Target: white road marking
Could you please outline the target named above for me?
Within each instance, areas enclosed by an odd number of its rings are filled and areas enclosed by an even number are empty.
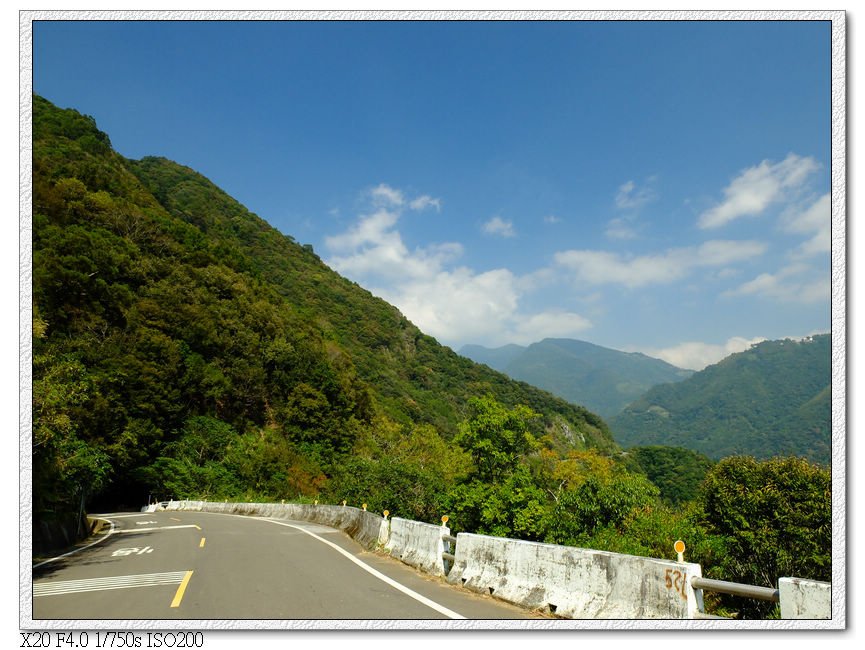
[[[152,553],[154,549],[148,545],[147,547],[141,548],[136,547],[119,549],[112,553],[112,557],[129,556],[127,555],[135,554],[139,555]]]
[[[362,562],[349,552],[337,545],[307,530],[302,527],[278,521],[272,519],[264,518],[264,521],[279,525],[293,528],[302,532],[333,548],[363,569],[375,577],[386,583],[412,598],[450,618],[464,620],[465,617],[417,593]]]
[[[109,532],[102,537],[91,543],[83,547],[74,549],[68,552],[48,559],[32,566],[33,570],[34,569],[67,556],[77,553],[103,541],[115,533],[142,532],[147,532],[157,530],[184,528],[196,528],[201,531],[199,525],[184,525],[170,526],[151,528],[127,529],[116,529],[112,519],[117,518],[122,518],[122,516],[116,517],[113,516],[109,517],[98,517],[109,522],[110,528]]]
[[[151,516],[151,513],[138,513],[136,514],[129,514],[119,515],[107,514],[91,515],[95,518],[110,519],[120,519],[125,518],[140,517]]]
[[[153,527],[148,528],[130,529],[123,529],[115,531],[118,533],[136,533],[153,531],[188,528],[196,528],[200,530],[200,527],[197,525],[175,525],[171,526]]]
[[[106,577],[66,581],[44,582],[35,583],[33,587],[33,596],[35,597],[120,589],[153,586],[181,584],[186,576],[186,571]]]

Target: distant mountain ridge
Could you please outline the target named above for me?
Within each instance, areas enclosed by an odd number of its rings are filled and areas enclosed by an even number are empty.
[[[741,353],[734,354],[679,383],[656,386],[618,415],[607,420],[621,446],[667,445],[688,448],[716,460],[726,456],[742,454],[762,459],[780,455],[804,456],[817,463],[828,463],[831,455],[831,335],[823,334],[799,340],[788,339],[762,342]]]
[[[483,363],[512,377],[549,391],[575,404],[582,405],[605,418],[615,415],[655,385],[684,380],[692,375],[693,371],[678,368],[666,362],[638,353],[623,352],[579,340],[548,338],[525,347],[513,344],[491,349],[476,345],[466,345],[459,350],[461,354],[479,363]]]

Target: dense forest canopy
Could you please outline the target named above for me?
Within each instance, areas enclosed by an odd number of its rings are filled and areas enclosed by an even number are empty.
[[[600,416],[458,355],[421,332],[395,308],[329,269],[311,249],[278,232],[193,170],[162,158],[124,159],[90,118],[33,96],[33,208],[32,487],[34,523],[74,519],[90,508],[140,507],[149,499],[190,498],[368,503],[370,509],[430,522],[449,514],[451,529],[670,558],[673,539],[684,539],[707,576],[765,583],[781,572],[827,580],[831,570],[829,470],[795,458],[763,464],[745,456],[717,463],[684,450],[653,446],[623,454]],[[735,490],[759,490],[768,480],[780,490],[742,503]],[[743,549],[754,540],[768,545],[757,566]],[[765,614],[732,609],[722,598],[716,606],[742,614]]]

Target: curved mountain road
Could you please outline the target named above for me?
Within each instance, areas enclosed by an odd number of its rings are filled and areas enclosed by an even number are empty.
[[[541,616],[465,590],[419,573],[394,559],[366,551],[342,531],[306,522],[200,512],[160,512],[99,515],[112,524],[97,542],[74,553],[33,566],[33,620],[152,620],[175,619],[204,620],[371,620],[423,619],[506,619],[537,618]]]

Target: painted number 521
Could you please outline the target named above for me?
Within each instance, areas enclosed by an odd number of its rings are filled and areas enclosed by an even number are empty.
[[[665,573],[665,584],[667,589],[673,589],[684,598],[687,598],[685,575],[680,571],[668,568]]]

